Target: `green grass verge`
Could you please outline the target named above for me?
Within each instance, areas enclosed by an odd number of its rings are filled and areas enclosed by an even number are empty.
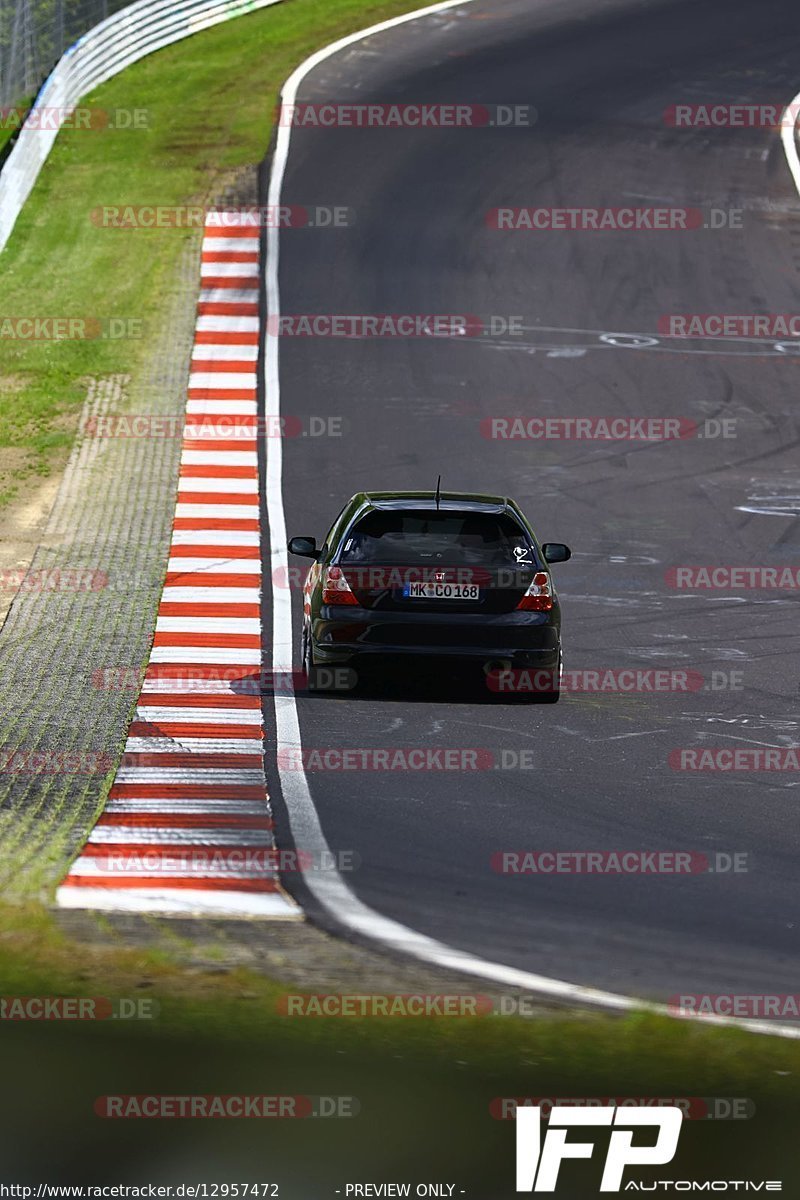
[[[145,995],[158,1000],[159,1019],[136,1024],[136,1037],[187,1036],[268,1044],[309,1042],[330,1050],[401,1052],[423,1062],[449,1063],[466,1053],[470,1064],[497,1071],[532,1064],[542,1096],[568,1082],[590,1090],[574,1094],[600,1095],[612,1075],[619,1089],[644,1088],[640,1095],[685,1095],[690,1080],[695,1095],[711,1095],[734,1086],[777,1100],[796,1090],[800,1071],[800,1041],[755,1036],[747,1032],[640,1014],[617,1018],[604,1015],[518,1017],[493,1015],[440,1018],[289,1018],[277,1012],[278,998],[299,991],[241,966],[221,973],[208,963],[219,956],[203,945],[202,935],[174,943],[184,952],[198,951],[206,966],[188,973],[163,950],[115,948],[113,943],[77,946],[56,924],[51,913],[38,905],[18,906],[0,905],[0,978],[4,995],[122,996]],[[482,995],[492,987],[480,982],[473,989]],[[98,913],[96,921],[101,929],[106,919]]]
[[[353,1095],[363,1110],[357,1122],[335,1121],[305,1127],[300,1142],[284,1126],[272,1152],[287,1155],[286,1170],[295,1180],[304,1174],[313,1144],[329,1172],[386,1168],[387,1144],[380,1131],[388,1119],[407,1151],[401,1178],[417,1178],[424,1168],[444,1170],[462,1155],[477,1197],[511,1193],[491,1183],[500,1163],[510,1171],[513,1130],[490,1115],[490,1103],[498,1097],[730,1097],[750,1099],[756,1110],[748,1122],[687,1122],[681,1144],[681,1177],[792,1177],[800,1063],[800,1043],[650,1017],[558,1016],[529,1019],[489,1016],[467,1019],[303,1019],[280,1016],[276,1004],[287,988],[244,968],[222,971],[195,941],[193,952],[203,962],[186,970],[155,951],[75,946],[57,930],[47,912],[33,908],[0,908],[0,990],[5,997],[53,995],[149,998],[159,1003],[156,1019],[38,1026],[0,1021],[0,1045],[6,1077],[20,1082],[0,1090],[0,1113],[9,1146],[28,1108],[15,1105],[29,1091],[39,1117],[77,1154],[84,1143],[109,1138],[109,1162],[134,1151],[145,1164],[159,1137],[174,1145],[185,1136],[174,1121],[167,1131],[119,1130],[130,1122],[98,1123],[91,1111],[96,1096],[109,1094],[282,1093]],[[254,1142],[263,1154],[271,1123],[243,1122],[237,1145],[246,1179]],[[192,1134],[224,1158],[230,1152],[231,1122],[194,1122],[205,1128]],[[28,1069],[38,1054],[38,1070]]]
[[[418,0],[290,0],[209,30],[150,56],[93,92],[85,102],[103,109],[145,109],[147,129],[61,132],[0,262],[0,344],[3,350],[0,372],[0,505],[20,494],[25,482],[61,466],[72,442],[88,375],[130,374],[133,399],[152,352],[149,337],[163,323],[166,301],[189,230],[171,229],[130,231],[96,227],[90,213],[104,204],[206,204],[245,166],[260,162],[267,151],[280,84],[305,56],[339,36],[389,16],[419,7]],[[132,318],[142,323],[143,337],[102,340],[21,341],[2,338],[3,319],[27,317]]]

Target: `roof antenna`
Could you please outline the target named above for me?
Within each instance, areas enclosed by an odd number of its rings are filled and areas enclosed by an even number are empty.
[[[440,505],[440,495],[441,473],[437,480],[437,487],[435,497],[437,511],[439,511]]]

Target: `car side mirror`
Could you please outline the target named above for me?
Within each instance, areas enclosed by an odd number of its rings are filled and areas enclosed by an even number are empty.
[[[296,555],[310,558],[316,560],[319,558],[320,552],[317,548],[315,538],[311,537],[292,537],[288,543],[288,548],[289,552]]]
[[[546,563],[555,563],[568,561],[571,557],[571,550],[567,545],[560,543],[545,543],[541,546]]]

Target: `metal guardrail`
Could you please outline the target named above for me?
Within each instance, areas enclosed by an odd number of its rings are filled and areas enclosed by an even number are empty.
[[[68,47],[89,30],[125,6],[131,0],[0,0],[0,107],[6,107],[35,96],[43,82]]]
[[[41,128],[34,118],[29,128],[23,127],[0,173],[0,252],[4,249],[20,213],[50,152],[60,127],[82,97],[105,81],[148,54],[217,24],[277,3],[281,0],[167,0],[136,0],[136,2],[109,17],[80,38],[67,50],[41,88],[32,110],[48,109],[54,128]]]

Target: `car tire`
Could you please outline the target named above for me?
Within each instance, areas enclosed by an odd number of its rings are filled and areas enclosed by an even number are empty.
[[[308,627],[304,621],[302,629],[300,647],[300,652],[301,670],[308,675],[309,661],[309,640]]]
[[[313,656],[313,649],[309,627],[304,623],[301,639],[301,662],[302,670],[306,677],[306,687],[309,692],[313,692],[318,690],[316,683],[316,671]]]
[[[539,702],[545,704],[553,704],[558,703],[561,693],[560,685],[563,669],[563,660],[561,651],[559,648],[558,671],[558,686],[551,691],[543,693],[539,698]]]
[[[308,692],[317,694],[336,690],[330,683],[320,682],[319,669],[314,661],[313,644],[309,628],[304,626],[301,642],[301,662],[303,671],[306,677],[306,685]],[[333,673],[327,668],[323,668],[324,675],[329,676]]]

